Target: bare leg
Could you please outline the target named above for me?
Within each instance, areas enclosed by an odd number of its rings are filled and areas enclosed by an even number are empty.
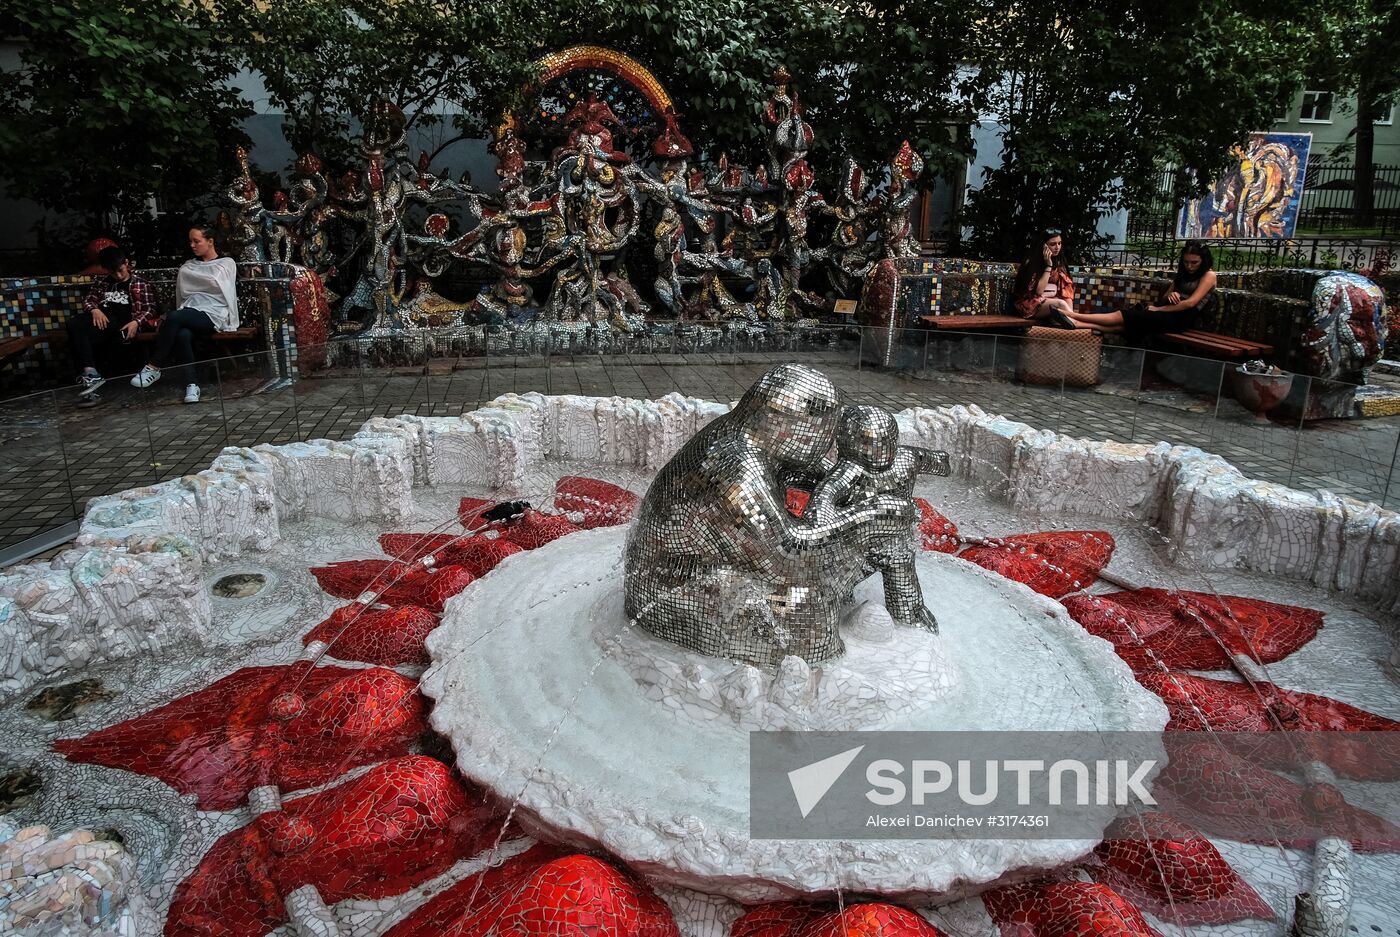
[[[1069,318],[1077,324],[1083,327],[1096,328],[1121,328],[1123,324],[1123,317],[1121,311],[1111,311],[1113,312],[1095,314],[1091,313],[1070,313]]]

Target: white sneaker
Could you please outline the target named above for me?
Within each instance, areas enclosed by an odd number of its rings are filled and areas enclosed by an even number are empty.
[[[198,385],[194,384],[190,384],[186,386],[184,398],[184,403],[189,404],[198,403],[200,400],[200,389]]]
[[[162,371],[148,364],[130,380],[132,386],[140,388],[148,387],[160,379]]]

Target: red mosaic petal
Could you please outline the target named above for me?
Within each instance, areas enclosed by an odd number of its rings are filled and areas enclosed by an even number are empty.
[[[526,550],[535,549],[563,536],[581,530],[562,515],[551,515],[532,509],[526,509],[521,516],[506,523],[499,528],[503,537]]]
[[[1177,672],[1140,673],[1138,681],[1164,699],[1170,714],[1167,731],[1267,732],[1278,731],[1329,733],[1318,756],[1342,777],[1364,780],[1383,781],[1400,780],[1400,735],[1394,736],[1395,744],[1379,744],[1376,735],[1348,738],[1346,733],[1397,732],[1400,723],[1324,696],[1283,689],[1265,681],[1251,684],[1205,678]],[[1296,758],[1269,762],[1271,767],[1288,768],[1296,764]],[[1281,756],[1288,752],[1280,747]]]
[[[1065,531],[1013,535],[999,538],[988,538],[987,544],[969,547],[960,553],[960,557],[1006,577],[1025,584],[1037,592],[1056,599],[1091,585],[1112,556],[1116,543],[1109,533],[1102,531]]]
[[[507,556],[524,551],[522,547],[502,537],[478,535],[461,539],[450,547],[444,549],[440,555],[443,562],[462,567],[478,578],[487,574]]]
[[[1230,668],[1232,653],[1243,654],[1263,664],[1280,661],[1312,639],[1321,628],[1323,613],[1316,610],[1233,596],[1217,596],[1196,592],[1147,588],[1093,596],[1073,596],[1063,599],[1072,616],[1088,631],[1113,643],[1118,654],[1139,674],[1159,670],[1213,670]]]
[[[802,517],[811,497],[811,493],[800,489],[790,487],[786,489],[785,502],[786,508],[791,515],[798,517]]]
[[[1308,787],[1276,774],[1214,740],[1197,740],[1195,736],[1169,734],[1169,763],[1154,783],[1153,793],[1164,811],[1208,834],[1242,842],[1302,848],[1311,846],[1322,833],[1344,836],[1361,852],[1400,852],[1400,829],[1383,818],[1347,803],[1335,788],[1325,784]]]
[[[800,927],[793,937],[945,937],[941,932],[911,910],[884,903],[867,903],[846,906],[843,910],[831,912]]]
[[[765,904],[750,910],[734,923],[729,937],[943,937],[942,933],[918,915],[906,909],[884,903],[850,904],[843,909],[807,902],[796,901]]]
[[[385,553],[399,560],[410,562],[438,552],[458,540],[460,536],[447,534],[387,533],[379,536],[378,541]]]
[[[387,932],[384,937],[571,937],[598,933],[610,937],[680,937],[672,914],[644,883],[596,858],[582,855],[561,855],[557,847],[539,845],[497,867],[464,880],[432,900]]]
[[[982,894],[984,905],[1004,937],[1162,937],[1147,923],[1140,910],[1108,887],[1098,884],[1078,882],[1055,882],[1006,886]]]
[[[1105,833],[1105,840],[1094,850],[1097,861],[1086,867],[1091,876],[1157,916],[1184,925],[1227,923],[1249,918],[1272,921],[1275,916],[1271,908],[1246,881],[1237,874],[1208,840],[1189,826],[1159,812],[1116,820]]]
[[[431,661],[425,646],[426,637],[439,623],[436,616],[424,608],[411,606],[388,609],[374,609],[361,603],[352,603],[335,611],[303,638],[304,646],[318,641],[329,645],[331,656],[341,659],[391,666],[406,665],[425,666]]]
[[[261,815],[254,822],[219,839],[192,873],[176,890],[165,929],[167,937],[190,935],[261,935],[286,921],[281,898],[301,886],[314,885],[328,904],[348,899],[372,900],[400,894],[489,845],[499,830],[494,805],[469,797],[441,762],[414,755],[386,763],[332,789],[284,803],[283,810]]]
[[[482,937],[495,932],[498,922],[510,899],[521,891],[526,880],[543,865],[566,854],[561,847],[539,844],[497,866],[465,878],[427,902],[385,933],[383,937]]]
[[[424,704],[413,680],[383,669],[355,670],[337,667],[306,668],[296,665],[244,669],[158,709],[78,739],[60,740],[53,747],[73,761],[100,764],[156,777],[183,793],[193,793],[201,810],[227,810],[241,805],[252,788],[270,783],[292,789],[324,783],[352,768],[405,752],[409,742],[426,730]]]
[[[336,597],[355,599],[367,593],[375,595],[379,603],[390,605],[419,605],[434,613],[440,613],[445,600],[470,584],[475,578],[464,568],[449,566],[425,566],[420,563],[409,564],[391,560],[354,560],[311,569],[323,590]]]
[[[488,522],[480,517],[481,513],[495,504],[493,500],[464,497],[459,501],[458,514],[459,520],[467,530],[478,530],[486,526]]]
[[[921,537],[921,546],[924,551],[948,553],[956,553],[961,545],[958,529],[948,518],[932,507],[929,502],[921,498],[915,498],[914,502],[920,511],[921,517],[918,527]]]
[[[322,590],[337,598],[356,599],[368,590],[379,591],[389,588],[396,581],[415,574],[415,570],[422,567],[393,560],[368,559],[333,563],[322,567],[313,567],[310,571],[316,578]]]
[[[758,906],[748,911],[732,925],[730,937],[790,937],[800,928],[828,914],[828,909],[810,902],[794,901],[790,902],[776,902]]]
[[[625,523],[632,518],[640,502],[639,496],[621,487],[602,480],[579,476],[567,476],[558,480],[555,491],[554,506],[558,511],[583,514],[583,520],[577,525],[584,529],[613,526]]]

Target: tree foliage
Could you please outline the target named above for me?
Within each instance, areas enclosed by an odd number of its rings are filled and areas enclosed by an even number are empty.
[[[345,155],[355,132],[375,98],[389,100],[404,111],[410,127],[450,123],[461,136],[484,136],[505,99],[530,78],[530,64],[537,51],[533,33],[537,9],[527,4],[450,3],[439,0],[271,0],[253,5],[241,0],[218,0],[219,17],[237,35],[248,67],[262,78],[272,104],[286,115],[285,131],[294,149],[336,159]]]
[[[171,204],[207,189],[218,159],[243,138],[238,125],[250,110],[227,81],[236,71],[236,57],[214,18],[198,5],[178,0],[72,0],[59,4],[35,0],[10,0],[0,14],[0,30],[20,43],[19,58],[0,74],[0,168],[11,194],[29,198],[52,210],[83,212],[96,226],[113,219],[119,228],[138,215],[147,198],[158,193]]]
[[[1201,188],[1222,169],[1249,131],[1270,125],[1279,101],[1301,80],[1309,41],[1309,18],[1318,15],[1310,4],[1285,0],[1265,8],[1218,0],[1165,4],[1149,0],[1015,0],[979,44],[984,51],[982,67],[1004,76],[990,95],[990,113],[1005,126],[1001,166],[989,171],[979,190],[971,195],[966,221],[975,229],[970,246],[978,254],[1003,258],[1023,255],[1034,231],[1047,226],[1063,229],[1073,252],[1091,246],[1097,221],[1109,210],[1148,203],[1164,165],[1177,166],[1183,186]],[[1279,29],[1278,18],[1293,20],[1289,29]]]

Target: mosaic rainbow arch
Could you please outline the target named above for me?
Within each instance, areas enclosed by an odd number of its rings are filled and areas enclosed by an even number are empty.
[[[612,74],[626,81],[637,89],[660,115],[672,106],[672,101],[659,81],[640,63],[623,53],[597,45],[578,45],[543,56],[537,63],[539,70],[538,82],[543,85],[569,72],[584,69],[594,69]]]

